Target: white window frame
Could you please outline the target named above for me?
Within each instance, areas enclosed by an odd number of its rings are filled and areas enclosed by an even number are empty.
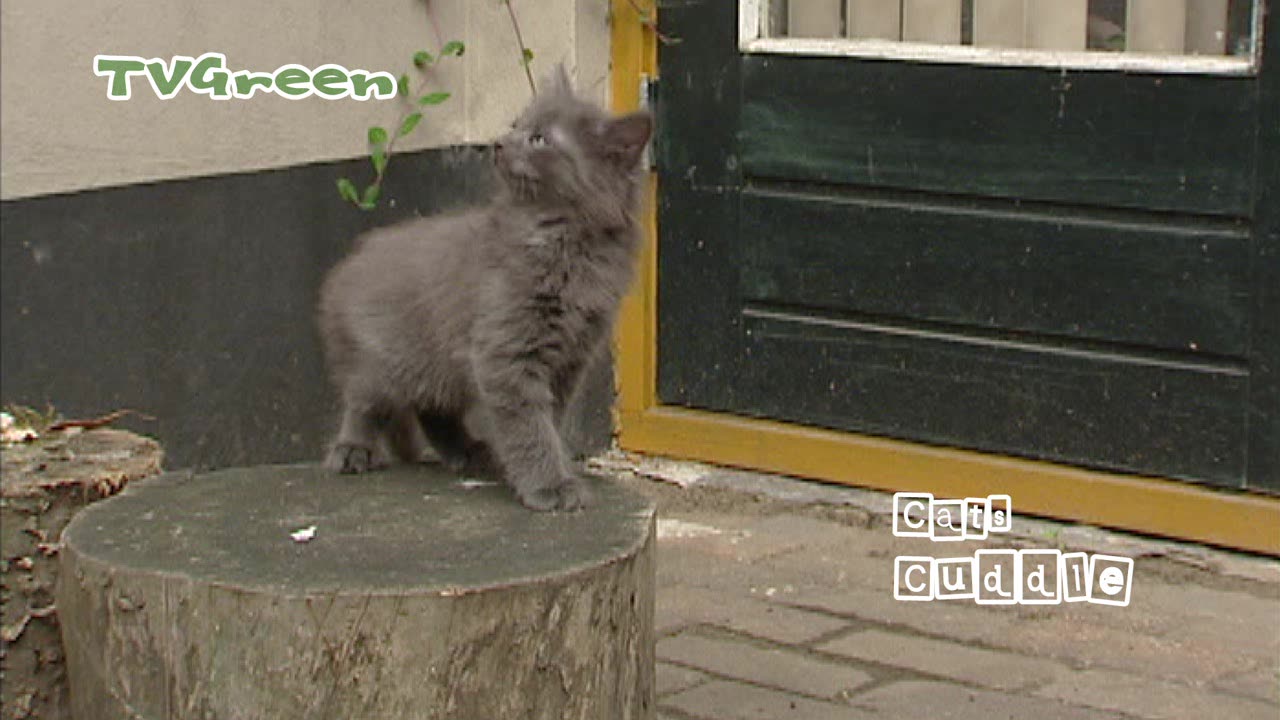
[[[1261,28],[1264,0],[1255,2],[1252,24],[1253,54],[1246,56],[1164,55],[1130,52],[1011,49],[869,39],[841,38],[766,38],[770,0],[739,0],[739,50],[744,53],[861,58],[929,63],[1032,67],[1085,71],[1112,71],[1192,75],[1247,76],[1257,74],[1261,45]],[[1271,21],[1280,22],[1279,15]]]

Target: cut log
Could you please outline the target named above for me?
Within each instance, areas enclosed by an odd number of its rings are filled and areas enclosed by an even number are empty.
[[[436,718],[648,719],[654,717],[654,507],[651,501],[616,484],[595,480],[596,505],[583,512],[552,514],[530,512],[502,485],[461,480],[433,467],[404,467],[358,477],[339,476],[313,466],[273,466],[194,474],[169,474],[131,486],[127,491],[82,513],[64,532],[63,568],[58,596],[75,716],[81,720]]]
[[[70,717],[64,663],[54,598],[61,535],[69,520],[85,506],[119,491],[129,481],[159,474],[163,454],[156,441],[120,430],[101,429],[92,431],[50,432],[31,442],[4,445],[0,453],[0,674],[0,704],[3,720],[64,720]]]

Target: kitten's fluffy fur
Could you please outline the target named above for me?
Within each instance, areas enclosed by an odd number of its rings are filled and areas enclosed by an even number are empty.
[[[614,118],[574,96],[562,69],[493,149],[502,191],[489,205],[456,215],[418,219],[368,233],[328,277],[321,291],[319,323],[332,375],[343,404],[342,426],[330,450],[327,465],[342,472],[360,473],[384,464],[383,442],[404,460],[418,460],[428,439],[442,460],[457,470],[501,472],[525,506],[541,510],[578,508],[588,502],[586,487],[570,470],[557,428],[585,368],[607,338],[621,297],[629,285],[639,234],[635,216],[639,193],[639,157],[650,135],[653,121],[645,112]]]

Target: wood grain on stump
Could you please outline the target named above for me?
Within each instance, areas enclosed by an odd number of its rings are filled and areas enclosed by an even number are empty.
[[[63,720],[70,717],[62,646],[58,630],[54,591],[58,569],[57,556],[64,527],[84,506],[116,493],[130,481],[159,474],[163,453],[156,441],[122,430],[100,429],[83,432],[52,432],[31,442],[3,446],[0,452],[0,639],[0,704],[3,720]]]
[[[595,481],[596,505],[581,513],[549,514],[526,511],[503,485],[465,482],[432,467],[401,468],[354,478],[309,466],[275,466],[195,474],[169,474],[144,482],[83,512],[64,533],[63,568],[58,594],[76,717],[82,720],[402,718],[569,718],[618,720],[653,717],[654,506],[648,499],[615,484]],[[297,543],[290,533],[315,525],[313,539]]]

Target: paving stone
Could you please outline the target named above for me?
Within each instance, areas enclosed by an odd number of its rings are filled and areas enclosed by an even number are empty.
[[[853,551],[842,551],[836,547],[816,550],[805,549],[779,556],[762,559],[751,566],[748,587],[781,589],[790,586],[788,593],[809,592],[826,592],[837,593],[854,588],[879,590],[887,587],[892,596],[893,557],[870,556]]]
[[[783,541],[796,543],[811,548],[823,548],[834,547],[855,548],[864,555],[869,548],[868,537],[883,535],[878,531],[873,531],[863,527],[855,527],[836,522],[790,513],[783,513],[755,520],[747,529],[755,536],[762,538],[773,538]]]
[[[728,551],[735,559],[744,562],[752,562],[809,548],[814,545],[833,541],[833,536],[846,528],[834,523],[828,523],[792,515],[785,515],[755,520],[741,529],[738,534],[727,539]]]
[[[1091,613],[1074,612],[1059,606],[1047,606],[1042,618],[991,626],[981,639],[985,643],[1026,655],[1056,659],[1077,667],[1117,669],[1153,678],[1191,684],[1204,683],[1233,672],[1242,672],[1253,666],[1253,662],[1228,644],[1212,638],[1191,642],[1171,637],[1101,625],[1087,618]],[[1122,615],[1127,608],[1100,608],[1101,613],[1109,610]]]
[[[659,696],[665,696],[697,685],[707,680],[707,676],[695,670],[659,661],[656,665],[656,691]]]
[[[785,644],[801,644],[848,626],[843,620],[764,601],[734,592],[724,592],[676,585],[661,588],[657,596],[656,621],[657,632],[662,635],[696,624],[709,624]]]
[[[760,648],[743,641],[703,637],[687,634],[659,641],[657,648],[658,658],[693,666],[711,673],[824,699],[837,699],[843,693],[871,682],[872,677],[861,670],[832,662],[811,658],[790,650]]]
[[[1018,696],[992,691],[974,689],[946,683],[918,681],[903,681],[880,687],[856,698],[853,702],[858,707],[874,711],[881,718],[914,718],[946,720],[1023,720],[1027,718],[1038,720],[1111,720],[1113,713],[1068,705],[1053,699]]]
[[[854,588],[834,591],[823,588],[812,591],[803,590],[773,597],[774,601],[792,606],[817,609],[827,612],[880,623],[906,626],[924,633],[940,635],[962,641],[978,641],[990,635],[994,628],[1006,627],[1016,612],[1015,608],[978,606],[970,601],[904,602],[895,599],[891,587],[876,589]]]
[[[1138,648],[1130,665],[1135,667],[1161,654],[1159,647],[1143,653],[1141,638],[1169,630],[1168,617],[1126,608],[1108,608],[1092,605],[1018,606],[984,607],[967,600],[920,603],[896,601],[892,588],[892,557],[839,559],[809,556],[770,558],[760,569],[768,568],[765,577],[756,580],[757,596],[794,607],[809,608],[873,622],[905,626],[927,634],[1015,649],[1032,649],[1027,654],[1039,654],[1046,644],[1037,633],[1025,639],[1019,632],[1010,632],[1012,625],[1020,629],[1049,621],[1071,627],[1085,620],[1099,627],[1119,629],[1114,639]],[[1174,658],[1174,663],[1184,665],[1184,673],[1200,672],[1200,666]],[[1098,649],[1094,645],[1083,650]]]
[[[1232,673],[1218,679],[1214,684],[1214,688],[1228,693],[1247,696],[1280,705],[1280,658],[1277,658],[1265,665],[1252,671],[1240,673]]]
[[[1072,550],[1130,557],[1140,562],[1142,557],[1182,557],[1199,565],[1207,564],[1212,551],[1200,546],[1103,529],[1085,525],[1066,525],[1051,521],[1024,519],[1023,524],[1036,523],[1041,529],[1041,535]]]
[[[1280,598],[1267,600],[1243,593],[1225,591],[1195,586],[1186,586],[1181,592],[1171,591],[1153,598],[1154,602],[1182,619],[1170,631],[1169,638],[1197,645],[1226,645],[1243,655],[1261,661],[1280,657]],[[1259,625],[1258,618],[1272,618],[1271,624]]]
[[[672,517],[674,518],[659,518],[656,522],[656,536],[659,543],[684,541],[698,538],[719,536],[725,532],[722,528],[700,522],[694,522]]]
[[[826,505],[858,508],[886,523],[892,512],[892,494],[765,473],[724,468],[700,463],[667,460],[611,450],[588,460],[596,468],[626,477],[632,472],[684,486],[692,484],[702,487],[712,487],[804,505]],[[1049,548],[1062,541],[1072,550],[1090,550],[1125,555],[1120,548],[1174,555],[1186,554],[1205,561],[1206,566],[1227,574],[1273,583],[1280,582],[1280,563],[1273,559],[1252,557],[1189,543],[1154,539],[1112,530],[1029,517],[1020,514],[1015,503],[1015,523],[1010,536],[1018,535],[1041,540],[1040,544]]]
[[[819,519],[803,511],[764,516],[719,503],[709,512],[682,502],[658,545],[658,623],[665,652],[678,652],[687,637],[713,638],[732,647],[736,639],[696,630],[671,638],[671,634],[698,624],[715,626],[756,639],[741,641],[750,650],[769,652],[763,640],[782,645],[781,654],[819,661],[806,651],[817,638],[858,631],[821,646],[853,664],[867,662],[905,668],[897,683],[852,697],[871,699],[861,710],[821,701],[814,688],[788,693],[793,684],[763,670],[768,664],[742,658],[727,671],[659,664],[663,711],[673,718],[709,720],[738,717],[824,717],[876,711],[876,717],[947,717],[947,704],[959,719],[975,705],[985,717],[1073,718],[1106,716],[1161,717],[1280,717],[1280,562],[1249,557],[1241,574],[1274,591],[1274,597],[1240,591],[1238,584],[1216,583],[1211,575],[1182,577],[1176,565],[1141,556],[1153,542],[1100,532],[1085,538],[1078,529],[1034,525],[1030,518],[1015,518],[1015,532],[986,542],[934,543],[926,539],[896,538],[880,520],[870,528]],[[1060,540],[1122,555],[1137,553],[1132,604],[1121,609],[1079,603],[1037,607],[980,607],[968,601],[904,603],[892,598],[894,556],[967,557],[980,547],[1050,547]],[[744,474],[749,482],[704,467],[696,485],[733,487],[779,499],[843,504],[838,487],[810,494],[811,484]],[[1153,550],[1228,574],[1242,556],[1190,545]],[[893,705],[905,694],[919,695],[916,706]],[[915,671],[972,687],[914,678]],[[871,492],[867,497],[887,507],[890,496]]]
[[[1058,605],[1036,607],[1020,606],[1015,609],[1020,617],[1040,620],[1047,619],[1062,620],[1071,624],[1087,624],[1102,628],[1109,628],[1144,635],[1165,635],[1178,624],[1179,618],[1166,611],[1134,606],[1122,607],[1106,606],[1086,603],[1062,603]]]
[[[1150,607],[1152,611],[1170,613],[1185,617],[1199,617],[1211,620],[1234,618],[1276,616],[1280,611],[1280,589],[1273,588],[1276,595],[1270,598],[1263,598],[1243,592],[1211,588],[1193,584],[1172,584],[1148,581],[1143,583],[1135,583],[1133,605]],[[1280,625],[1275,625],[1267,636],[1272,637],[1280,633]]]
[[[1149,720],[1165,719],[1210,718],[1217,720],[1257,720],[1280,717],[1280,704],[1262,702],[1113,671],[1094,670],[1065,675],[1037,691],[1038,695],[1105,710],[1126,713]]]
[[[874,720],[878,717],[866,711],[842,705],[823,702],[788,693],[727,681],[715,681],[677,694],[665,699],[662,704],[696,717],[718,720]]]
[[[942,544],[932,542],[926,538],[895,538],[887,529],[865,530],[839,526],[847,539],[834,538],[834,542],[808,545],[796,552],[761,559],[753,565],[777,584],[784,583],[815,592],[839,592],[847,588],[887,591],[891,597],[894,584],[895,558],[901,556],[924,556],[940,558],[972,557],[973,553],[989,544],[978,542]]]
[[[726,569],[751,567],[751,563],[777,556],[785,556],[808,551],[804,539],[788,537],[785,533],[771,532],[767,525],[763,531],[754,525],[760,519],[725,516],[713,516],[695,521],[680,518],[672,522],[680,522],[670,530],[667,538],[659,541],[659,555],[664,553],[670,558],[700,558],[702,562],[713,562]],[[757,570],[754,577],[761,575]]]
[[[865,538],[871,533],[836,523],[790,513],[760,518],[747,518],[731,515],[700,515],[695,518],[676,515],[664,518],[659,523],[659,541],[684,550],[691,550],[741,562],[751,562],[800,550],[836,546],[865,545]]]
[[[661,516],[659,542],[669,542],[678,544],[701,543],[711,540],[715,541],[745,536],[745,529],[757,518],[731,513],[709,512],[672,512]]]
[[[691,461],[679,460],[621,452],[611,451],[587,460],[589,465],[600,470],[631,472],[643,477],[672,484],[682,488],[698,484],[702,477],[715,470],[716,466]]]
[[[1185,618],[1181,636],[1168,637],[1168,619],[1152,621],[1149,613],[1133,612],[1129,609],[1083,604],[1067,604],[1037,607],[1021,606],[982,607],[967,601],[904,602],[893,599],[891,590],[848,589],[834,592],[823,589],[810,592],[803,590],[773,596],[772,600],[797,607],[812,608],[875,622],[908,627],[923,633],[1013,651],[1023,655],[1058,660],[1073,666],[1114,668],[1152,677],[1187,683],[1205,682],[1252,667],[1249,657],[1221,637],[1213,635],[1213,628],[1227,628],[1233,621],[1227,619]],[[1258,628],[1256,612],[1237,621],[1253,621],[1256,645],[1271,631]],[[1193,640],[1193,628],[1203,628]],[[1280,649],[1269,656],[1280,657]]]
[[[1280,560],[1250,556],[1211,550],[1214,555],[1210,561],[1212,566],[1225,575],[1229,575],[1266,583],[1280,583]]]
[[[700,481],[704,486],[717,487],[754,494],[785,501],[808,504],[816,503],[860,508],[872,514],[889,516],[892,512],[892,496],[886,493],[761,473],[717,468],[702,477]]]
[[[867,630],[821,644],[817,649],[838,655],[887,665],[1001,690],[1012,690],[1046,682],[1066,672],[1066,668],[1054,662],[972,647],[960,644],[875,630]]]
[[[708,514],[695,517],[675,516],[666,519],[667,537],[658,539],[658,584],[679,583],[722,590],[746,590],[760,582],[762,572],[750,566],[751,561],[764,557],[796,551],[802,548],[803,542],[777,535],[757,536],[749,527],[756,519],[739,516]]]
[[[705,551],[693,544],[682,542],[659,542],[657,548],[657,565],[656,578],[659,588],[673,583],[700,587],[721,589],[749,587],[752,582],[760,579],[748,570],[748,566]]]

